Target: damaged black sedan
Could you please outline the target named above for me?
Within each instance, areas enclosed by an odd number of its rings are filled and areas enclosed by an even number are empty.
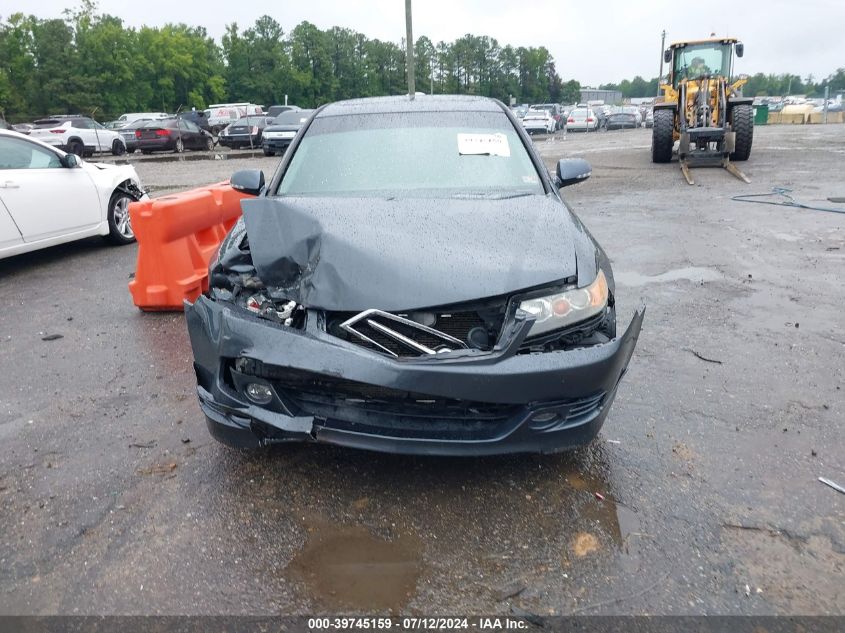
[[[272,179],[266,185],[261,172],[237,172],[231,186],[254,196],[242,201],[243,216],[223,242],[210,268],[210,291],[186,307],[200,402],[213,437],[240,448],[289,441],[315,441],[395,453],[457,455],[560,451],[590,442],[602,426],[638,339],[644,310],[637,311],[626,331],[617,337],[613,276],[606,255],[558,194],[561,187],[586,180],[591,170],[584,160],[561,160],[554,176],[548,172],[518,121],[501,102],[484,98],[423,96],[364,99],[331,104],[316,111],[294,140]]]

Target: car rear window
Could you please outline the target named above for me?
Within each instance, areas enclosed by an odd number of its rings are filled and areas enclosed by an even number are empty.
[[[34,129],[41,129],[54,128],[62,125],[68,122],[67,120],[51,119],[43,119],[34,121]]]
[[[162,129],[160,128],[177,129],[177,119],[160,119],[158,120],[148,120],[143,122],[140,126],[140,128],[151,129]]]
[[[545,194],[542,182],[528,152],[505,113],[475,112],[418,112],[332,116],[319,118],[312,122],[294,154],[277,190],[278,195],[363,196],[379,197],[397,195],[408,197],[509,197],[515,195]]]
[[[147,125],[151,121],[148,119],[139,119],[128,124],[122,127],[121,126],[121,130],[131,130],[138,129]]]

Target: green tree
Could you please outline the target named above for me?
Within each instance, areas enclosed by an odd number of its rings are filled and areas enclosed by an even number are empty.
[[[292,65],[291,79],[294,102],[306,106],[315,106],[330,100],[335,86],[331,56],[326,35],[314,25],[308,22],[302,22],[293,29],[290,38],[290,53]]]
[[[0,108],[4,109],[6,117],[24,116],[28,114],[33,88],[32,79],[34,74],[35,62],[33,51],[32,25],[33,19],[18,13],[11,16],[7,22],[0,24]]]
[[[568,104],[577,104],[580,100],[580,96],[581,84],[576,80],[568,80],[563,86],[561,93],[561,103]]]
[[[105,118],[132,110],[173,111],[178,108],[203,107],[213,101],[234,100],[270,105],[282,102],[286,94],[291,102],[307,107],[350,97],[402,94],[406,89],[404,44],[373,39],[350,29],[335,27],[324,31],[304,21],[287,33],[272,17],[264,15],[243,31],[236,22],[228,25],[219,45],[201,27],[168,23],[161,27],[127,28],[119,17],[100,13],[94,0],[82,0],[76,8],[65,11],[63,19],[43,19],[17,14],[0,23],[0,108],[12,115],[29,116],[74,110]],[[548,50],[543,47],[512,47],[487,36],[468,33],[452,42],[433,42],[423,35],[413,44],[417,62],[417,84],[422,91],[492,96],[507,101],[510,96],[521,102],[573,101],[573,81],[564,83]]]

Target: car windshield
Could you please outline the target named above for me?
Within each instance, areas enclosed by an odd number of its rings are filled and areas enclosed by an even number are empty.
[[[577,109],[570,112],[570,117],[577,120],[580,119],[586,119],[588,116],[588,110],[584,109]]]
[[[540,119],[544,120],[548,117],[546,111],[529,111],[524,118],[529,120]]]
[[[510,120],[502,113],[480,112],[417,112],[398,114],[371,114],[322,117],[312,122],[291,160],[277,191],[279,195],[345,196],[381,197],[389,196],[444,198],[453,197],[502,198],[545,193],[537,171]]]
[[[721,75],[726,77],[730,74],[731,44],[709,43],[705,44],[688,45],[675,50],[674,65],[674,84],[683,79],[694,79],[704,75]]]
[[[305,122],[311,113],[311,110],[306,111],[285,111],[278,115],[272,122],[273,125],[297,125]]]

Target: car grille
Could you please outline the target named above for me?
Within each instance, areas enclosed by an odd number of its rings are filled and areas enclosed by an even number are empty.
[[[441,352],[467,348],[490,349],[495,343],[501,328],[502,316],[498,315],[486,319],[477,311],[468,310],[399,314],[393,314],[377,310],[367,310],[358,314],[328,313],[328,330],[334,335],[372,350],[394,357],[419,357]],[[477,338],[470,342],[470,333],[474,331]]]
[[[384,387],[306,371],[264,364],[254,360],[248,360],[245,367],[240,367],[243,373],[263,378],[271,382],[278,395],[295,413],[321,418],[339,427],[358,426],[362,432],[366,429],[403,437],[430,437],[433,432],[444,433],[452,437],[478,438],[497,433],[501,425],[507,423],[525,409],[522,405],[477,402],[430,395]]]

